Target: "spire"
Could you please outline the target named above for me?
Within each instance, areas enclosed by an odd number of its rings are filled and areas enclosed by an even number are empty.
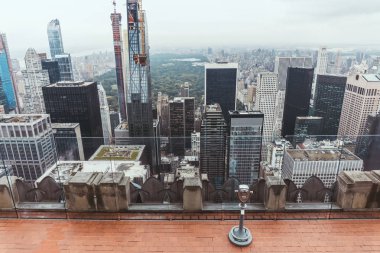
[[[113,0],[114,12],[115,14],[116,12],[116,0]]]

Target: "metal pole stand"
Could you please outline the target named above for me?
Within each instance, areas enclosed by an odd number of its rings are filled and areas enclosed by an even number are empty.
[[[250,245],[253,239],[251,233],[248,228],[244,227],[244,220],[245,210],[247,206],[245,202],[249,201],[249,198],[252,193],[249,189],[248,185],[239,185],[239,190],[234,191],[237,193],[240,201],[239,208],[240,206],[240,219],[239,226],[234,226],[230,231],[228,236],[231,243],[235,244],[234,245],[242,247]]]

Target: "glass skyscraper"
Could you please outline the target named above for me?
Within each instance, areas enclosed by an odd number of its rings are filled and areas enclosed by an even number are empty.
[[[237,177],[242,184],[251,184],[258,180],[261,157],[262,138],[263,130],[264,114],[259,111],[229,111],[229,130],[230,138],[229,136],[228,155],[229,177]]]
[[[282,136],[286,136],[293,135],[294,133],[296,117],[299,116],[308,116],[309,110],[314,68],[288,68],[287,76],[284,108],[282,130]]]
[[[205,105],[209,105],[211,104],[218,103],[222,109],[223,115],[226,121],[228,120],[228,110],[235,110],[236,106],[236,95],[238,64],[236,63],[223,63],[213,63],[205,65]]]
[[[56,55],[60,55],[64,53],[63,43],[62,38],[61,32],[60,23],[58,19],[53,19],[55,20],[50,21],[47,28],[48,37],[50,49],[51,57],[54,59]]]
[[[6,113],[12,110],[15,110],[17,106],[17,102],[16,97],[14,86],[14,81],[12,75],[11,59],[10,58],[7,42],[5,34],[0,34],[0,77],[1,81],[0,88],[1,89],[0,94],[0,102],[4,107]]]
[[[149,55],[149,47],[147,38],[146,23],[146,15],[144,10],[142,10],[141,1],[133,0],[127,0],[128,30],[128,59],[129,57],[128,71],[127,106],[129,133],[135,144],[142,144],[146,145],[149,159],[149,162],[154,162],[155,160],[152,156],[153,136],[152,94]],[[154,169],[156,165],[152,164]]]

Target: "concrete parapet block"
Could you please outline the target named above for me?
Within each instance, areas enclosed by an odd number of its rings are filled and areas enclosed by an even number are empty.
[[[100,181],[96,183],[95,188],[97,203],[98,210],[105,211],[122,211],[128,210],[129,205],[130,201],[130,178],[125,176],[123,172],[117,172],[113,173],[108,173],[104,175]]]
[[[365,172],[343,171],[345,172],[340,173],[338,177],[338,190],[337,203],[341,208],[346,209],[361,209],[366,208],[368,200],[371,190],[373,186],[373,182],[371,178],[367,176]]]
[[[380,208],[380,170],[372,170],[374,171],[365,172],[368,177],[372,180],[373,184],[369,197],[368,196],[367,208]]]
[[[283,210],[285,209],[286,199],[286,193],[287,187],[285,183],[281,177],[275,176],[267,176],[265,179],[266,181],[264,193],[264,202],[266,209],[271,210]]]
[[[185,178],[183,186],[184,191],[183,192],[183,209],[186,211],[198,211],[203,209],[202,194],[202,183],[200,179],[197,177],[193,177],[195,178]]]
[[[18,194],[16,188],[16,181],[17,177],[13,176],[11,176],[7,178],[7,176],[3,176],[0,180],[0,209],[11,209],[15,208],[14,203],[18,204],[19,200]]]
[[[66,200],[66,207],[71,211],[96,211],[97,209],[96,201],[94,197],[95,195],[93,184],[99,182],[102,176],[102,173],[83,172],[79,172],[73,177],[64,183],[64,189]]]

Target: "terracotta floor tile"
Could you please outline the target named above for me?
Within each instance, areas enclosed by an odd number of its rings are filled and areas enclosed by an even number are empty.
[[[251,221],[247,221],[246,225],[251,231],[254,237],[253,244],[246,248],[239,248],[232,245],[228,240],[227,235],[232,225],[236,225],[236,221],[99,221],[35,220],[0,220],[0,253],[36,252],[63,253],[88,252],[193,252],[320,252],[380,252],[380,220],[333,220]]]

